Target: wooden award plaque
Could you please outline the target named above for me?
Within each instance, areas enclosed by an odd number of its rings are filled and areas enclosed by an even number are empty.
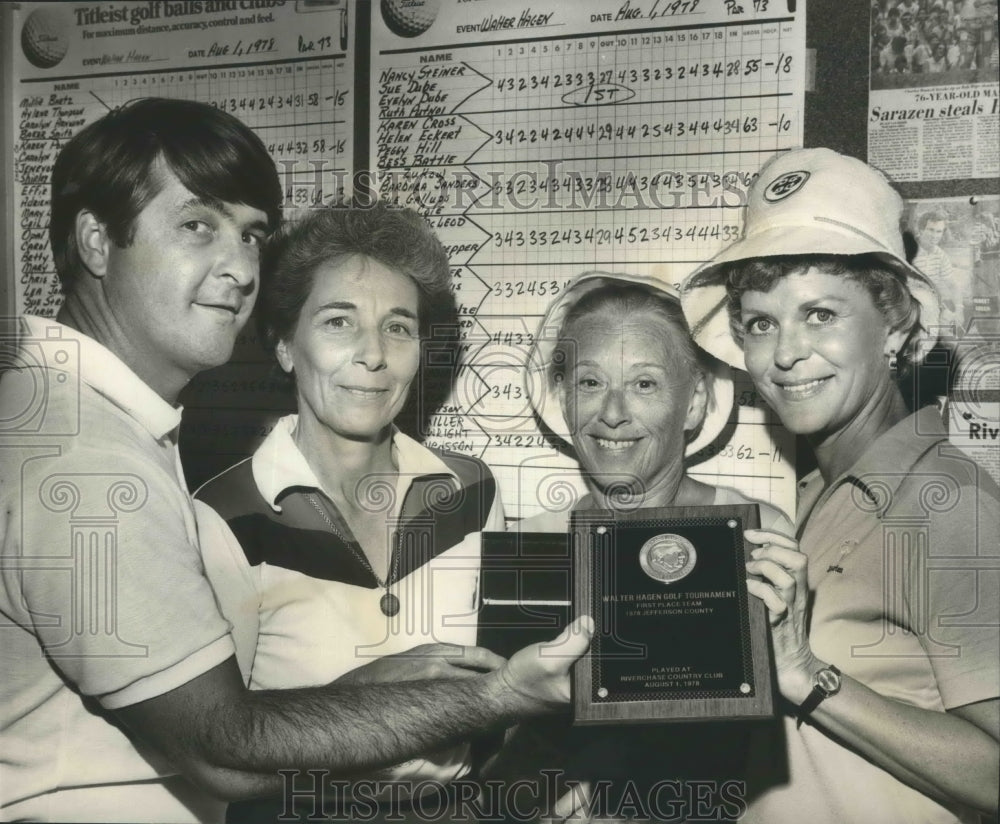
[[[597,625],[589,653],[575,664],[573,676],[574,715],[576,724],[621,724],[666,721],[764,718],[774,716],[773,664],[765,605],[746,591],[746,562],[750,556],[742,531],[760,524],[757,505],[645,509],[622,513],[594,509],[573,514],[574,614],[592,614]]]

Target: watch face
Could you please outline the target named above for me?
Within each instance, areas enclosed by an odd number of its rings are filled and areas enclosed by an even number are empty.
[[[836,692],[840,687],[840,679],[838,675],[830,670],[825,668],[816,673],[816,682],[819,687],[828,693]]]

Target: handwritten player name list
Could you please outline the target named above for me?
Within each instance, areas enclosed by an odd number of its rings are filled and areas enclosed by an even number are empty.
[[[256,130],[275,159],[285,187],[285,202],[289,207],[304,207],[332,201],[348,187],[353,171],[353,51],[346,2],[317,4],[280,0],[152,0],[148,2],[82,3],[23,3],[14,13],[15,31],[22,35],[15,60],[14,193],[18,228],[16,304],[20,310],[45,316],[54,315],[62,301],[47,238],[50,170],[61,145],[88,122],[136,98],[159,96],[200,100],[232,113]]]
[[[573,459],[555,450],[536,425],[525,390],[525,363],[545,308],[578,273],[596,269],[656,276],[674,284],[738,235],[746,191],[757,170],[773,153],[802,145],[804,16],[794,3],[687,0],[578,4],[539,1],[521,5],[444,0],[400,6],[394,15],[373,8],[370,153],[377,166],[381,195],[420,210],[437,230],[450,256],[460,314],[461,360],[456,390],[426,432],[429,443],[481,456],[497,471],[506,505],[516,517],[570,505],[582,488]],[[737,389],[738,415],[727,437],[701,454],[692,474],[792,508],[791,442],[770,425],[751,386]]]

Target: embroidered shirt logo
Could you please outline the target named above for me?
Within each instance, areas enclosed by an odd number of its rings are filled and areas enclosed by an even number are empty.
[[[777,202],[786,198],[800,189],[811,175],[808,171],[794,171],[782,175],[770,183],[764,191],[764,198],[769,202]]]
[[[827,567],[826,572],[835,572],[839,574],[844,574],[844,569],[842,563],[846,557],[858,546],[858,541],[853,539],[846,539],[841,543],[840,552],[835,562]]]

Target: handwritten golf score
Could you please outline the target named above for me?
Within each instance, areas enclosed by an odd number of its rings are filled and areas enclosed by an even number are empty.
[[[657,276],[674,284],[740,234],[741,207],[756,171],[772,154],[802,145],[805,11],[792,0],[624,0],[582,4],[546,0],[506,3],[460,0],[388,0],[372,12],[370,157],[377,163],[382,195],[421,210],[438,231],[452,260],[462,337],[459,378],[450,401],[433,419],[426,439],[432,444],[481,456],[496,470],[508,514],[523,518],[545,508],[570,508],[582,488],[575,462],[552,447],[536,426],[525,390],[525,363],[545,308],[577,274],[595,269]],[[693,465],[691,474],[707,482],[734,487],[793,511],[792,442],[765,414],[751,385],[739,384],[732,428]]]
[[[97,117],[136,98],[158,96],[206,101],[240,118],[259,133],[282,172],[287,206],[300,207],[331,201],[353,172],[353,37],[347,1],[311,2],[276,0],[152,0],[145,2],[22,3],[14,13],[14,195],[18,228],[16,304],[21,311],[52,317],[61,301],[48,241],[49,178],[56,153],[67,139]]]

